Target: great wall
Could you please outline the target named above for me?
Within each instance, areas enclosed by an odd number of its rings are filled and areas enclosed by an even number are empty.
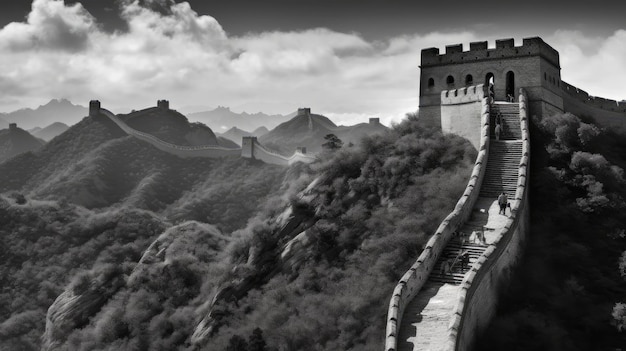
[[[425,125],[465,137],[479,151],[470,179],[462,196],[451,213],[444,219],[417,259],[396,285],[389,303],[385,333],[385,351],[422,350],[471,351],[476,337],[486,326],[495,313],[500,289],[510,282],[512,268],[519,262],[530,228],[528,199],[529,195],[530,153],[529,119],[557,113],[569,112],[594,120],[598,125],[613,128],[626,128],[626,103],[590,96],[584,91],[562,81],[560,75],[559,53],[540,38],[524,38],[522,46],[515,47],[513,39],[497,40],[495,48],[489,49],[487,42],[472,42],[466,52],[460,44],[447,46],[444,55],[436,48],[422,49],[421,58],[419,122]],[[497,197],[503,192],[508,195],[510,207],[501,215]],[[504,130],[498,139],[495,134],[496,117]],[[466,253],[470,260],[462,260]]]
[[[437,48],[422,49],[421,58],[419,122],[424,125],[438,128],[445,133],[457,134],[469,140],[479,153],[464,193],[453,210],[442,222],[414,263],[398,282],[389,302],[385,331],[385,351],[421,350],[471,351],[476,337],[485,328],[496,311],[499,290],[510,282],[512,269],[520,260],[529,231],[530,119],[557,113],[570,112],[593,120],[600,126],[626,128],[626,103],[591,96],[586,92],[561,80],[559,53],[540,38],[524,38],[522,46],[515,46],[513,39],[497,40],[494,48],[489,48],[487,42],[470,43],[468,52],[460,44],[447,46],[442,55]],[[99,101],[91,101],[90,116],[104,115],[129,135],[149,143],[161,150],[182,157],[237,157],[252,158],[276,165],[289,165],[295,162],[313,162],[316,158],[298,149],[291,158],[279,155],[262,146],[255,137],[243,137],[242,148],[225,148],[214,145],[196,146],[175,145],[130,127],[116,115],[100,107]],[[497,199],[500,193],[508,194],[510,207],[501,215]],[[495,132],[496,117],[504,130],[498,138]],[[157,105],[167,107],[164,100]]]
[[[100,101],[92,100],[89,106],[89,117],[95,117],[102,115],[108,118],[127,134],[152,145],[160,150],[183,158],[194,157],[219,158],[224,157],[239,157],[257,159],[270,164],[285,166],[298,162],[310,163],[316,160],[315,156],[306,154],[305,148],[297,148],[293,155],[288,157],[272,152],[260,144],[255,137],[243,137],[241,148],[227,148],[216,145],[184,146],[173,144],[160,139],[148,133],[142,132],[130,127],[116,115],[109,111],[101,107]],[[158,100],[157,107],[165,109],[169,109],[169,103],[165,100]]]

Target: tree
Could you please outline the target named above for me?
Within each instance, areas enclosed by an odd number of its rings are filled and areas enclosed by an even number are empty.
[[[324,137],[325,143],[321,146],[325,149],[330,151],[334,151],[341,148],[343,145],[343,141],[340,139],[334,134],[328,134]]]
[[[248,347],[248,351],[265,351],[267,350],[266,343],[263,337],[263,330],[257,327],[253,331],[249,339]]]
[[[248,344],[244,338],[239,335],[233,335],[230,339],[226,351],[244,351],[248,349]]]

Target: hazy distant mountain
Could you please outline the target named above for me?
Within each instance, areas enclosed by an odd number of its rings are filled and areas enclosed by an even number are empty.
[[[263,126],[256,129],[252,132],[252,135],[259,137],[264,135],[268,133],[269,133],[269,129],[264,126]]]
[[[316,114],[304,114],[298,115],[286,122],[281,124],[274,129],[259,138],[260,143],[272,149],[278,151],[286,155],[292,154],[296,147],[305,146],[309,152],[318,152],[322,150],[321,145],[325,142],[323,137],[329,134],[335,134],[346,144],[351,142],[355,144],[359,143],[363,136],[379,133],[386,131],[388,128],[378,123],[363,123],[351,126],[337,126],[331,120],[324,116]]]
[[[10,123],[5,120],[1,118],[0,119],[0,129],[8,128]]]
[[[0,113],[0,118],[10,122],[16,122],[20,127],[28,129],[50,125],[55,122],[62,122],[69,125],[73,124],[79,121],[84,117],[88,115],[88,108],[79,105],[75,105],[65,99],[58,100],[54,99],[44,105],[42,105],[35,109],[26,108],[8,113]]]
[[[221,106],[213,110],[189,114],[188,118],[193,121],[199,121],[209,126],[218,132],[225,131],[233,127],[239,128],[243,130],[254,130],[260,127],[264,126],[271,129],[288,120],[295,114],[285,116],[281,115],[269,115],[262,113],[249,114],[245,112],[241,113],[232,112],[229,108]]]
[[[29,131],[33,135],[38,138],[42,139],[45,141],[50,141],[50,140],[66,131],[70,127],[62,122],[56,122],[44,128],[36,127]]]
[[[265,127],[260,127],[251,132],[246,131],[233,126],[230,130],[220,135],[223,137],[233,141],[241,147],[242,137],[247,136],[254,136],[259,137],[268,133],[268,129]]]
[[[0,163],[10,158],[25,152],[32,151],[39,149],[39,148],[46,143],[35,137],[23,129],[15,127],[17,128],[5,129],[0,130]]]

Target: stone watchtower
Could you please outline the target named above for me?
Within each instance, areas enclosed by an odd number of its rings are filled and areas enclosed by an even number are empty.
[[[101,107],[101,105],[100,101],[96,100],[91,100],[89,103],[89,116],[92,117],[99,115]]]
[[[169,105],[169,101],[167,100],[158,100],[157,102],[157,106],[159,109],[168,110],[170,109]]]
[[[561,86],[559,53],[540,38],[523,38],[523,46],[515,47],[513,39],[496,40],[496,47],[490,50],[486,41],[470,43],[469,51],[464,51],[461,44],[446,46],[445,54],[440,54],[438,48],[430,48],[421,50],[419,119],[428,125],[441,127],[441,114],[440,107],[442,91],[483,84],[487,87],[492,83],[495,100],[505,101],[509,93],[517,99],[519,88],[524,88],[528,95],[530,115],[545,115],[563,111],[563,100],[561,96]]]
[[[257,141],[257,137],[249,136],[243,136],[242,138],[242,142],[241,157],[246,158],[255,158],[254,155],[254,145]]]

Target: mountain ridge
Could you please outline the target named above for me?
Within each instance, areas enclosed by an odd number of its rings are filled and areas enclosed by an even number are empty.
[[[6,113],[0,113],[0,117],[10,123],[17,123],[24,128],[28,129],[50,125],[55,122],[62,122],[66,124],[75,124],[88,114],[88,108],[80,105],[76,105],[66,99],[53,99],[48,102],[35,108],[24,108]]]

